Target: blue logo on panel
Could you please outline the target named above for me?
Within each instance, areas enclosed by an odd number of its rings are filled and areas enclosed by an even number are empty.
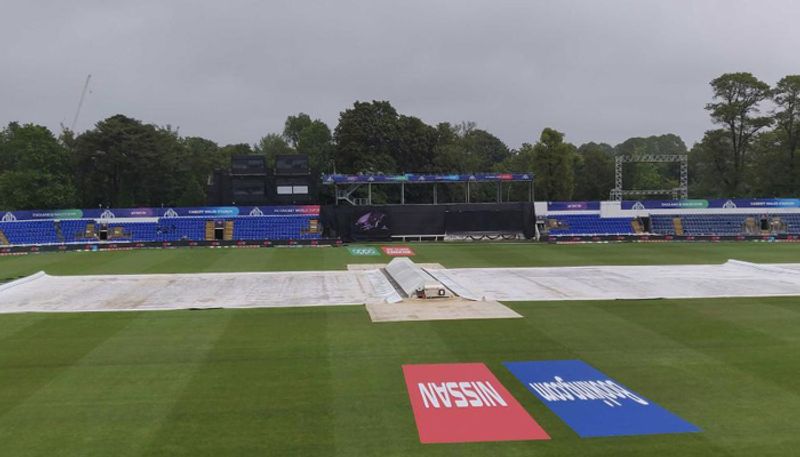
[[[594,437],[696,432],[700,429],[619,383],[584,362],[577,360],[557,361],[505,362],[504,366],[549,408],[572,428],[581,437]]]

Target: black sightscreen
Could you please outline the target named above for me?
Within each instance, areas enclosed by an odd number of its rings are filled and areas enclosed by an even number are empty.
[[[276,157],[276,162],[275,175],[278,176],[305,175],[309,174],[309,161],[307,155],[280,155]]]
[[[322,213],[323,224],[329,232],[328,236],[339,237],[346,241],[355,240],[385,240],[393,236],[498,233],[522,233],[528,238],[533,237],[535,218],[533,203],[502,203],[498,204],[403,205],[359,206],[326,206]]]

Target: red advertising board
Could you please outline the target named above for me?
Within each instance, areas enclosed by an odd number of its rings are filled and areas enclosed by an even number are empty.
[[[403,365],[403,371],[421,443],[445,443],[523,440],[546,440],[550,437],[511,395],[483,363]]]
[[[409,256],[413,256],[416,254],[411,247],[407,246],[382,246],[381,248],[384,253],[389,256],[396,257]]]

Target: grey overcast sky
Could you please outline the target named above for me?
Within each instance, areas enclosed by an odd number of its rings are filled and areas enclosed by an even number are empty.
[[[151,123],[179,127],[181,135],[205,137],[221,143],[253,143],[266,133],[281,131],[286,115],[305,112],[335,127],[339,113],[357,100],[388,100],[403,114],[418,116],[427,123],[473,121],[514,147],[535,141],[544,126],[564,131],[571,142],[603,141],[615,144],[629,137],[677,132],[689,146],[711,127],[703,105],[710,100],[709,80],[725,72],[748,71],[772,85],[784,75],[800,73],[800,2],[793,0],[748,1],[736,0],[614,0],[527,0],[277,1],[73,0],[69,1],[3,0],[0,10],[0,120],[40,123],[58,132],[60,123],[71,124],[86,74],[92,73],[92,82],[76,130],[83,131],[107,116],[120,113]]]

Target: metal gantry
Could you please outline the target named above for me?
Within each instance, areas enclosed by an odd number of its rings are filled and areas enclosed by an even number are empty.
[[[487,173],[455,174],[418,174],[388,175],[378,174],[342,175],[338,174],[322,176],[322,184],[333,186],[336,200],[336,204],[345,203],[352,205],[372,205],[373,185],[400,185],[400,204],[406,204],[406,186],[432,185],[433,204],[438,204],[438,186],[442,184],[465,184],[464,203],[471,203],[471,183],[496,183],[496,202],[502,202],[502,183],[520,182],[528,184],[527,198],[532,202],[534,198],[534,176],[532,172],[522,173],[501,173],[489,172]],[[357,191],[366,185],[366,198],[355,196]]]
[[[688,155],[682,154],[648,154],[644,155],[619,155],[615,157],[615,186],[610,193],[610,199],[620,201],[626,196],[631,196],[672,195],[672,199],[688,199]],[[671,189],[654,189],[628,190],[624,189],[623,178],[623,163],[679,163],[680,169],[679,183],[678,187]]]

